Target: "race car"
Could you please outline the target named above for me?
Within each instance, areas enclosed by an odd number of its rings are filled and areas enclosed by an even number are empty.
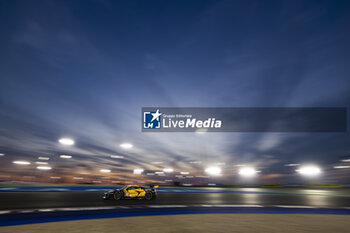
[[[153,185],[148,188],[142,186],[136,185],[129,185],[125,186],[120,189],[111,190],[103,194],[103,199],[108,200],[112,199],[116,200],[127,199],[138,199],[151,200],[156,198],[157,196],[156,188],[160,187],[158,186],[153,186]]]

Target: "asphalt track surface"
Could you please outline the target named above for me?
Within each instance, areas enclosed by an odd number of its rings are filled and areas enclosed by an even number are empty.
[[[101,199],[103,192],[97,191],[74,192],[61,191],[51,192],[46,191],[18,192],[0,192],[0,226],[13,226],[26,224],[81,220],[109,218],[119,218],[143,216],[199,214],[278,214],[346,215],[350,217],[350,193],[349,189],[341,190],[270,189],[262,189],[258,188],[248,189],[242,189],[161,189],[156,200],[149,201],[141,200],[124,200],[118,201]]]
[[[269,192],[271,193],[256,192],[214,193],[159,193],[157,199],[152,201],[138,200],[123,200],[119,201],[109,200],[102,200],[102,193],[96,192],[0,192],[0,210],[13,210],[56,208],[79,207],[93,207],[122,206],[135,207],[151,205],[241,205],[250,205],[273,206],[281,205],[290,206],[306,206],[320,208],[339,208],[350,207],[350,196],[335,192],[331,195],[320,192],[311,192],[306,194]]]

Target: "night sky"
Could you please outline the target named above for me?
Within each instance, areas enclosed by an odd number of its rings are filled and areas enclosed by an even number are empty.
[[[175,172],[186,171],[200,175],[205,167],[216,163],[223,168],[223,174],[234,177],[238,164],[253,165],[261,171],[261,177],[270,182],[269,178],[280,178],[284,182],[293,182],[294,170],[283,165],[290,163],[316,163],[339,181],[343,181],[340,174],[348,174],[349,170],[335,171],[332,167],[343,159],[350,158],[350,133],[141,133],[141,108],[154,106],[167,107],[348,107],[350,103],[350,1],[198,1],[111,1],[107,0],[67,1],[0,1],[0,154],[1,174],[33,175],[38,156],[48,156],[54,172],[61,169],[74,175],[85,174],[97,174],[100,168],[110,168],[113,174],[119,175],[132,174],[133,168],[141,168],[151,172],[168,167],[174,168]],[[71,147],[63,146],[58,143],[60,137],[72,137],[77,143]],[[12,160],[25,160],[33,163],[25,168],[12,164]],[[126,142],[132,143],[134,147],[129,150],[122,149],[119,145]],[[69,161],[59,158],[60,153],[74,156]],[[121,155],[123,159],[110,158],[110,155]]]

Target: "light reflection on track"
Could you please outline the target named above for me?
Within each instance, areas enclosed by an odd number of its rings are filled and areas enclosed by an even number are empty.
[[[340,190],[337,195],[337,191],[332,191],[332,195],[322,194],[318,191],[313,193],[311,192],[302,195],[298,193],[293,194],[289,193],[268,193],[264,192],[260,193],[255,192],[215,193],[159,193],[158,199],[150,201],[139,200],[105,201],[101,199],[102,193],[96,192],[0,192],[0,210],[25,209],[60,208],[68,207],[123,206],[154,205],[261,205],[266,206],[285,205],[308,206],[337,208],[338,207],[350,207],[350,196],[342,194]]]

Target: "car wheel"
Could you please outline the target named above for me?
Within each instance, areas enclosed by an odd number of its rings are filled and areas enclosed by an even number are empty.
[[[145,200],[149,201],[150,200],[152,199],[153,195],[151,192],[146,192],[145,196]]]
[[[118,200],[122,199],[123,195],[124,194],[120,191],[116,191],[113,196],[114,198],[114,200]]]

